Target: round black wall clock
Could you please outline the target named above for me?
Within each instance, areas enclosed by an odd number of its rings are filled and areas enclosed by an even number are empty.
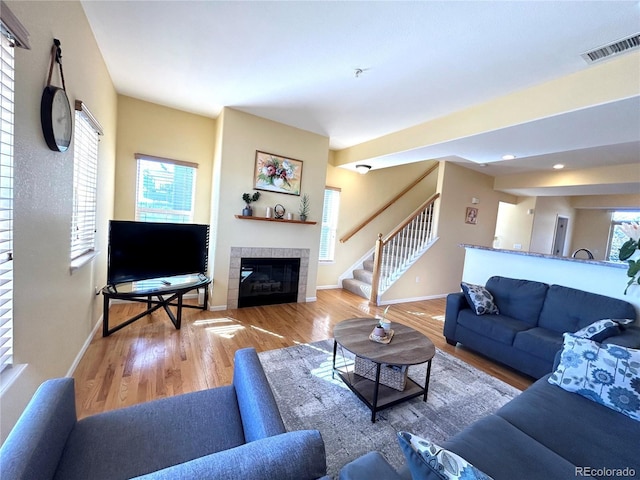
[[[72,114],[68,98],[64,89],[49,85],[43,91],[41,102],[41,120],[44,137],[49,148],[54,151],[63,152],[67,150],[70,144],[72,135]]]
[[[44,138],[49,148],[54,151],[64,152],[69,148],[72,136],[72,113],[66,91],[62,66],[62,54],[59,39],[54,39],[51,51],[51,57],[47,85],[44,89],[41,101],[41,122]],[[60,76],[62,83],[62,89],[51,84],[52,75],[55,62],[59,67]]]

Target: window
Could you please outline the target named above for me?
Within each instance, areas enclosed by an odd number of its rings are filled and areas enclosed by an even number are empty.
[[[197,164],[139,154],[136,154],[137,168],[136,221],[183,223],[193,223],[196,172]]]
[[[13,360],[13,186],[14,168],[13,164],[14,144],[14,46],[29,49],[28,38],[28,33],[3,1],[0,10],[0,372],[12,364]]]
[[[340,189],[326,186],[324,195],[323,210],[320,245],[319,260],[325,262],[332,262],[335,258],[335,248],[340,196]]]
[[[94,256],[95,252],[97,193],[98,136],[102,134],[102,129],[82,101],[76,101],[74,143],[73,205],[70,255],[72,262],[72,268],[76,268]]]
[[[620,248],[628,239],[620,227],[623,223],[636,222],[640,223],[640,211],[612,211],[609,245],[607,257],[608,260],[614,262],[621,262],[618,256]]]

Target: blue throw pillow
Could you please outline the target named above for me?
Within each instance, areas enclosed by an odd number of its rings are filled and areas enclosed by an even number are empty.
[[[459,479],[470,480],[492,480],[492,478],[485,474],[458,455],[422,438],[407,432],[398,432],[398,441],[407,461],[413,480],[455,480]]]
[[[498,314],[499,312],[497,306],[495,305],[493,296],[486,288],[480,285],[476,285],[462,282],[461,287],[469,305],[477,315],[490,314]]]
[[[556,369],[548,379],[549,383],[557,385],[569,392],[574,392],[589,399],[623,414],[635,420],[640,421],[640,350],[628,348],[613,344],[601,344],[588,339],[578,337],[572,334],[564,333],[564,344],[559,363]]]

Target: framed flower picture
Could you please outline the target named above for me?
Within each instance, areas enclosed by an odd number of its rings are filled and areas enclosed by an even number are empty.
[[[298,160],[260,151],[256,151],[255,162],[254,188],[258,190],[263,190],[286,194],[300,195],[303,162]]]

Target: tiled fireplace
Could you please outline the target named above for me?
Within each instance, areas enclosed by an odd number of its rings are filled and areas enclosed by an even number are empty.
[[[284,248],[237,247],[231,247],[230,258],[227,301],[227,308],[232,309],[238,308],[239,303],[241,271],[242,259],[300,259],[300,264],[298,276],[297,302],[305,302],[310,249]],[[265,281],[263,287],[269,287],[269,282]]]

